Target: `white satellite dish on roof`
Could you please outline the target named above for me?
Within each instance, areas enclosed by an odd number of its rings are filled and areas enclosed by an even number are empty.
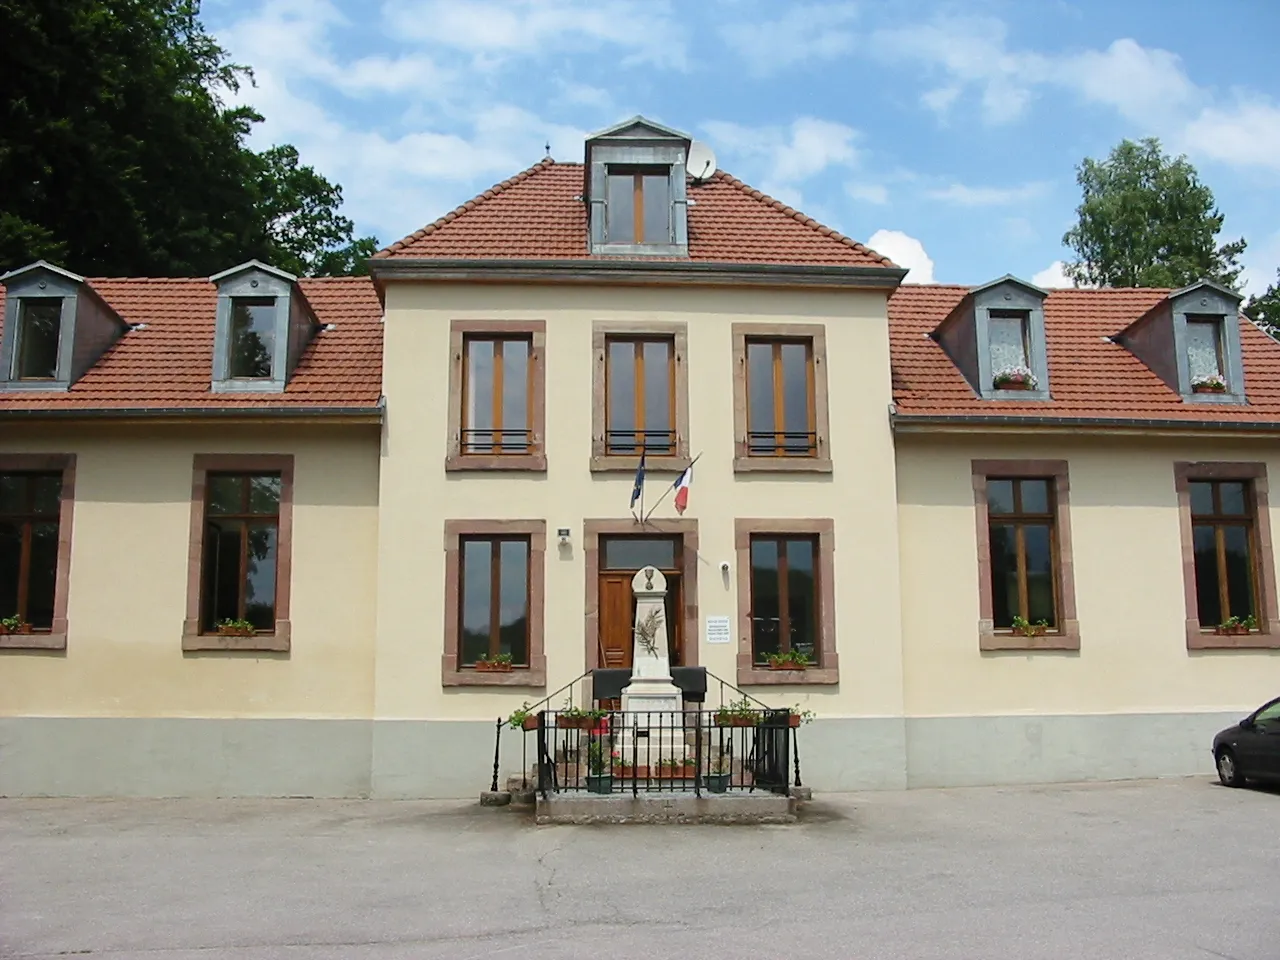
[[[693,141],[690,146],[686,163],[687,174],[696,181],[701,181],[709,178],[716,171],[716,156],[708,144],[698,141]]]

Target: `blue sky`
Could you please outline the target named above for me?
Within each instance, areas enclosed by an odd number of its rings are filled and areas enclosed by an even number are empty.
[[[347,215],[386,244],[418,228],[494,183],[538,161],[548,141],[557,160],[581,160],[584,134],[640,113],[690,133],[715,149],[720,167],[913,268],[910,281],[980,283],[1007,272],[1061,286],[1062,234],[1072,223],[1079,193],[1073,168],[1083,156],[1101,157],[1122,137],[1159,136],[1169,151],[1189,155],[1227,216],[1223,239],[1247,237],[1246,288],[1258,293],[1280,266],[1280,77],[1274,67],[1280,3],[1270,0],[856,0],[784,4],[765,0],[386,0],[205,0],[204,20],[236,60],[254,68],[257,83],[237,96],[266,114],[254,146],[292,141],[307,162],[344,186]]]

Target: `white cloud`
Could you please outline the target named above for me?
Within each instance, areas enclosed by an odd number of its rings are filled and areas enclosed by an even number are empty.
[[[883,255],[887,256],[895,263],[909,270],[904,282],[918,284],[934,283],[934,262],[927,254],[922,243],[917,239],[901,231],[880,229],[876,231],[867,242],[870,247]]]
[[[516,55],[540,56],[570,47],[580,49],[583,45],[616,47],[625,52],[623,64],[649,63],[683,69],[687,61],[685,30],[665,0],[474,0],[465,4],[453,0],[387,0],[382,9],[388,28],[395,36],[448,46],[482,58],[503,58]]]
[[[925,195],[930,199],[965,207],[996,206],[1007,205],[1026,202],[1043,194],[1048,184],[1041,182],[1032,182],[1011,187],[970,186],[958,183],[951,184],[944,188],[928,190]]]
[[[847,125],[811,117],[800,117],[788,127],[750,127],[723,121],[710,121],[703,125],[713,147],[720,151],[756,160],[762,171],[759,189],[792,206],[798,206],[800,201],[799,184],[832,167],[853,168],[860,158],[855,144],[859,133]]]
[[[1253,99],[1237,103],[1229,108],[1206,108],[1186,126],[1178,143],[1180,148],[1236,166],[1257,166],[1280,172],[1280,107],[1266,100]]]
[[[1047,267],[1032,276],[1031,283],[1044,289],[1065,288],[1070,288],[1075,286],[1074,282],[1066,275],[1064,261],[1056,260]]]
[[[720,32],[726,43],[746,61],[748,70],[758,75],[766,75],[801,61],[826,60],[850,51],[855,45],[855,35],[844,27],[858,16],[858,6],[852,2],[790,5],[778,19],[758,22],[734,22],[723,27]]]
[[[928,108],[941,116],[947,113],[962,92],[960,86],[950,85],[931,89],[921,95],[921,102]]]
[[[870,204],[882,205],[888,203],[888,189],[882,184],[859,182],[850,182],[845,185],[845,192],[852,199]]]
[[[1128,119],[1144,121],[1165,117],[1195,103],[1202,96],[1193,82],[1186,76],[1179,56],[1165,50],[1144,48],[1131,38],[1115,40],[1105,51],[1090,51],[1050,61],[1048,74],[1044,79],[1075,90],[1089,101],[1111,106]]]

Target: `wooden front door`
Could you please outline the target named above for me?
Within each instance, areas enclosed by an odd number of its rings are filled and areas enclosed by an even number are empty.
[[[633,659],[635,602],[631,587],[634,574],[644,566],[652,566],[662,571],[667,580],[668,591],[665,606],[670,659],[673,666],[683,664],[683,607],[681,567],[682,561],[680,539],[671,538],[636,537],[602,537],[601,550],[602,560],[598,584],[598,664],[605,668],[631,668]]]

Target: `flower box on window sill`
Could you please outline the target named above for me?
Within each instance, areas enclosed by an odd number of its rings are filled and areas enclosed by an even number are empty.
[[[767,669],[776,670],[803,671],[807,669],[807,664],[790,661],[784,661],[780,662],[770,662]]]
[[[512,662],[498,661],[478,661],[474,666],[475,670],[482,672],[511,672],[513,668]]]
[[[1243,625],[1233,625],[1231,626],[1218,626],[1213,630],[1214,635],[1223,636],[1241,636],[1251,634],[1250,628]]]
[[[224,625],[217,626],[217,635],[228,637],[252,637],[256,635],[256,629],[252,627],[247,627]]]
[[[1017,390],[1028,391],[1034,388],[1031,383],[1023,381],[996,381],[994,385],[995,389],[1008,390]]]
[[[0,635],[31,635],[34,629],[30,623],[23,622],[11,627],[11,625],[0,623]]]
[[[1196,378],[1192,380],[1192,393],[1222,394],[1227,392],[1228,386],[1224,378],[1218,375],[1209,375]]]

